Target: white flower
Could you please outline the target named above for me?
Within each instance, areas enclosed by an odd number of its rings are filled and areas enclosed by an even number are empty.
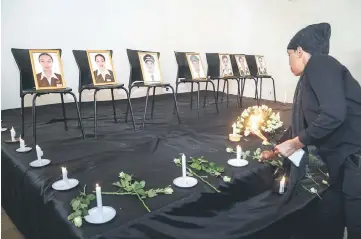
[[[231,180],[231,178],[227,176],[224,176],[223,179],[224,182],[230,182]]]
[[[243,123],[244,122],[244,118],[242,117],[240,121]]]
[[[123,172],[122,171],[119,175],[120,178],[124,178],[125,177],[125,173]]]
[[[326,180],[322,180],[322,183],[326,185],[328,185],[328,182]]]
[[[234,150],[230,147],[227,147],[226,150],[227,153],[232,153],[233,151]]]
[[[82,219],[79,215],[78,217],[75,217],[73,221],[76,227],[81,227],[82,223]]]
[[[316,189],[312,187],[310,190],[311,193],[316,194],[317,194],[317,190]]]
[[[247,136],[250,134],[249,128],[248,130],[247,128],[244,132],[244,135]]]
[[[181,164],[181,160],[177,158],[175,158],[174,161],[175,164]]]
[[[263,145],[272,145],[267,141],[263,141],[262,144]]]
[[[170,187],[168,187],[164,189],[164,194],[172,194],[173,193],[173,189]]]
[[[329,177],[329,173],[326,173],[327,177]]]

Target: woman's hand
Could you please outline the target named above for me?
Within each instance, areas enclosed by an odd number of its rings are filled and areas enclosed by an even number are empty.
[[[275,159],[274,158],[278,155],[273,151],[263,151],[260,156],[260,161],[269,160]]]
[[[275,153],[280,154],[285,157],[289,157],[291,155],[297,150],[305,146],[300,142],[298,137],[296,137],[296,138],[288,140],[280,144],[275,147]]]

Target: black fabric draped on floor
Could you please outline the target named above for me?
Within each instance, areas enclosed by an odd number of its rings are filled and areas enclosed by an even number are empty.
[[[83,103],[83,121],[88,138],[82,141],[76,120],[75,107],[71,104],[66,104],[69,130],[65,132],[62,117],[61,105],[40,106],[37,111],[38,119],[37,142],[44,152],[44,158],[53,161],[49,166],[38,169],[31,168],[28,163],[36,159],[36,153],[34,149],[28,154],[15,153],[18,144],[12,145],[2,143],[2,205],[21,232],[28,238],[41,239],[104,238],[152,238],[156,239],[169,238],[220,238],[224,239],[243,238],[290,238],[291,234],[300,234],[293,226],[297,221],[312,218],[310,213],[317,197],[303,189],[296,191],[290,201],[286,203],[282,199],[273,189],[275,184],[273,170],[269,164],[262,164],[251,159],[248,166],[241,168],[233,168],[226,163],[229,158],[226,147],[231,144],[227,138],[232,129],[231,125],[241,113],[241,109],[236,107],[236,97],[231,97],[230,107],[220,104],[220,113],[216,114],[214,104],[209,101],[206,107],[201,109],[201,118],[197,121],[196,110],[190,111],[188,94],[178,96],[181,121],[179,125],[173,112],[173,104],[170,95],[156,96],[154,118],[147,120],[144,130],[133,130],[131,122],[123,123],[125,101],[117,101],[118,123],[113,122],[111,102],[98,102],[98,137],[93,139],[93,108],[91,103]],[[103,205],[110,206],[116,209],[117,215],[111,222],[101,225],[92,225],[85,222],[81,228],[77,228],[66,218],[71,212],[70,202],[86,184],[88,192],[93,191],[96,183],[100,184],[103,191],[116,191],[111,184],[118,180],[118,176],[121,171],[134,175],[134,179],[146,180],[146,188],[161,188],[171,185],[175,191],[170,195],[160,195],[145,201],[152,212],[148,213],[137,198],[130,196],[111,196],[103,195]],[[225,174],[233,179],[229,184],[218,178],[209,177],[206,179],[222,192],[218,194],[202,182],[192,189],[179,189],[172,184],[173,179],[181,175],[181,169],[172,162],[181,152],[189,156],[203,156],[210,161],[225,167]],[[61,167],[67,167],[68,177],[77,179],[81,182],[77,188],[64,192],[54,191],[51,184],[61,178]],[[3,127],[14,128],[20,133],[20,109],[2,111]],[[290,106],[268,102],[264,103],[280,112],[282,120],[288,125],[290,121]],[[26,144],[32,147],[31,109],[26,109],[25,136]],[[136,121],[140,126],[144,105],[144,98],[132,100]],[[253,150],[262,145],[259,139],[250,137],[248,141],[240,141],[244,150]],[[256,105],[256,101],[249,99],[244,99],[244,106]],[[8,131],[2,133],[2,141],[11,137]],[[312,184],[311,180],[305,180],[304,185]],[[91,207],[96,206],[96,202],[92,201]]]

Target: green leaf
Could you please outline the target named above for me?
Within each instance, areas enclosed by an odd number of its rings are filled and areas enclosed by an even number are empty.
[[[130,180],[131,182],[132,178],[130,175],[126,174],[125,175],[125,180],[129,182]]]
[[[87,198],[86,197],[83,201],[83,204],[89,205],[90,204],[90,200]]]
[[[202,166],[201,168],[201,165],[195,162],[191,164],[190,167],[196,169],[197,170],[201,170]]]
[[[132,186],[128,186],[123,189],[128,192],[129,192],[133,191],[133,187]]]
[[[215,163],[211,162],[210,161],[209,166],[214,167],[216,166]]]
[[[73,213],[75,217],[81,216],[82,215],[82,211],[81,210],[77,210]]]
[[[140,184],[142,189],[143,188],[145,187],[145,181],[141,181]]]
[[[123,187],[122,186],[119,182],[114,182],[112,185],[119,187]]]
[[[74,211],[78,209],[80,205],[80,200],[74,200],[72,204],[72,207]]]
[[[87,199],[90,200],[95,200],[95,198],[96,198],[94,194],[89,194],[88,196],[87,194]]]
[[[135,191],[137,192],[137,193],[142,196],[145,195],[145,191],[143,189],[139,189]]]
[[[82,215],[83,217],[89,215],[88,210],[87,209],[83,209],[82,211]]]
[[[76,217],[75,213],[71,213],[73,214],[71,214],[66,218],[70,221],[72,220]]]
[[[82,209],[86,209],[88,206],[88,204],[80,204],[80,208]]]

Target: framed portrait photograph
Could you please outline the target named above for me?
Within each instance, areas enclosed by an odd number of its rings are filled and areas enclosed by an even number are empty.
[[[111,54],[109,50],[87,50],[87,52],[88,60],[91,71],[93,83],[95,85],[101,85],[116,84],[115,74],[113,65],[112,60]]]
[[[145,85],[158,84],[162,83],[163,82],[161,74],[159,58],[158,59],[158,54],[155,52],[138,52],[138,55],[141,67],[144,83]]]
[[[230,55],[228,54],[219,54],[220,68],[220,76],[222,77],[233,76],[233,71],[231,63]]]
[[[186,53],[186,56],[189,67],[191,72],[192,78],[194,80],[205,79],[207,78],[205,72],[201,58],[199,53]]]
[[[32,66],[32,68],[35,84],[37,90],[48,89],[59,89],[66,88],[66,83],[63,76],[63,72],[60,54],[59,50],[29,50],[30,57]]]
[[[250,75],[250,71],[247,63],[246,57],[245,55],[237,54],[239,55],[235,55],[235,57],[238,69],[239,69],[240,76],[248,76]]]
[[[256,57],[255,55],[257,65],[258,73],[258,75],[267,75],[266,63],[265,62],[264,56],[258,55]]]

